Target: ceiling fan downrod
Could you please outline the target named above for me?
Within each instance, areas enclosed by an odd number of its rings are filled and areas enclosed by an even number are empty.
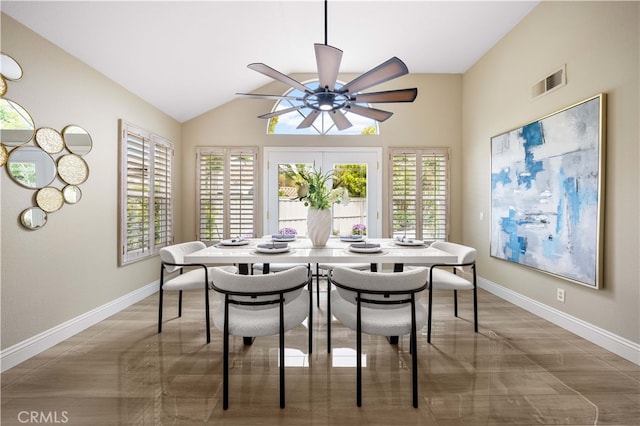
[[[328,20],[327,16],[328,16],[327,10],[328,6],[327,7],[328,1],[329,0],[325,0],[324,3],[324,13],[325,17],[324,24],[324,28],[325,40],[324,44],[327,45],[328,45]]]

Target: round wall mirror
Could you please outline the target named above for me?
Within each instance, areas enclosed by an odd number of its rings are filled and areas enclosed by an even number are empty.
[[[5,146],[4,144],[0,143],[0,167],[2,167],[7,163],[8,157],[8,151]]]
[[[44,211],[48,213],[54,212],[58,210],[63,206],[64,202],[63,194],[58,188],[52,187],[46,187],[40,189],[36,194],[36,204]]]
[[[87,163],[79,156],[75,154],[68,154],[59,158],[57,164],[58,174],[62,180],[68,184],[75,185],[79,185],[85,182],[88,178],[89,170]]]
[[[62,135],[65,144],[68,150],[73,153],[82,156],[88,153],[92,148],[92,139],[88,132],[82,127],[75,125],[70,125],[63,128]]]
[[[61,152],[64,148],[64,143],[61,134],[57,130],[47,127],[39,128],[35,133],[35,141],[42,149],[48,153],[53,154]]]
[[[26,209],[21,213],[20,218],[21,224],[26,228],[31,230],[35,230],[40,228],[46,224],[47,218],[47,213],[38,207],[31,207]]]
[[[0,141],[7,146],[13,147],[22,145],[29,141],[33,138],[35,128],[33,120],[29,113],[17,103],[3,97],[0,101]]]
[[[0,96],[4,96],[6,94],[7,90],[7,84],[5,79],[3,78],[5,77],[0,76]]]
[[[75,204],[79,202],[82,196],[82,191],[78,186],[74,185],[68,185],[64,187],[62,192],[65,202],[69,204]]]
[[[0,73],[5,79],[10,80],[19,80],[23,75],[23,71],[21,67],[15,59],[8,55],[4,53],[0,53]]]
[[[7,170],[12,179],[17,183],[28,188],[42,188],[49,185],[54,179],[56,175],[56,166],[52,157],[40,148],[29,146],[15,148],[9,155],[7,163]]]

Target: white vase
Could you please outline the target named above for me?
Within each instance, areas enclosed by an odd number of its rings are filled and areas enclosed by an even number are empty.
[[[330,236],[332,227],[331,214],[331,209],[317,209],[309,208],[307,216],[307,234],[313,245],[317,247],[325,246]]]

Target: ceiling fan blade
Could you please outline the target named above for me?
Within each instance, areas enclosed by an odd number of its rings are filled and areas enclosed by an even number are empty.
[[[264,114],[257,117],[259,118],[270,118],[281,115],[298,110],[304,107],[304,105],[299,105],[301,106],[297,106],[285,109],[277,110],[270,113]]]
[[[297,127],[297,129],[301,129],[310,127],[318,116],[320,115],[320,111],[312,110],[309,114]]]
[[[332,46],[324,44],[314,44],[319,80],[319,86],[322,88],[327,88],[331,91],[334,89],[338,74],[342,56],[343,55],[343,51]]]
[[[344,130],[350,127],[352,127],[352,124],[345,116],[340,110],[336,110],[328,112],[328,114],[331,118],[338,129],[339,130]]]
[[[340,90],[341,93],[347,92],[356,93],[371,87],[404,75],[408,73],[408,69],[404,63],[398,57],[394,57],[361,75],[345,85]]]
[[[248,68],[263,74],[276,80],[286,84],[303,92],[310,92],[309,89],[294,79],[274,69],[263,63],[253,63],[248,65]]]
[[[277,95],[263,94],[241,93],[236,93],[236,95],[237,95],[249,98],[262,99],[285,100],[294,100],[301,101],[304,99],[299,97],[293,96]]]
[[[355,102],[376,103],[399,102],[413,102],[417,96],[417,88],[412,88],[410,89],[404,89],[387,91],[356,94],[350,98]]]
[[[355,104],[351,104],[347,106],[349,112],[370,118],[380,122],[384,121],[389,118],[393,115],[393,113],[373,108],[363,107]]]

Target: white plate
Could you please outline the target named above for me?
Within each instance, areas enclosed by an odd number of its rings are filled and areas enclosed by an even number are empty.
[[[246,245],[250,243],[249,240],[243,239],[239,240],[235,239],[227,239],[229,240],[224,240],[220,241],[220,245],[229,246],[237,246]]]
[[[405,246],[420,246],[424,245],[424,241],[420,240],[416,240],[404,241],[395,240],[394,242],[396,245]]]
[[[256,247],[255,251],[260,253],[273,254],[283,253],[287,252],[291,250],[289,247],[277,248],[266,248]]]
[[[346,242],[360,242],[364,241],[364,236],[360,236],[356,235],[357,236],[341,236],[340,239],[341,241]]]
[[[360,253],[375,253],[382,252],[382,248],[380,246],[374,247],[368,247],[364,248],[354,247],[350,246],[348,249],[353,252]]]

